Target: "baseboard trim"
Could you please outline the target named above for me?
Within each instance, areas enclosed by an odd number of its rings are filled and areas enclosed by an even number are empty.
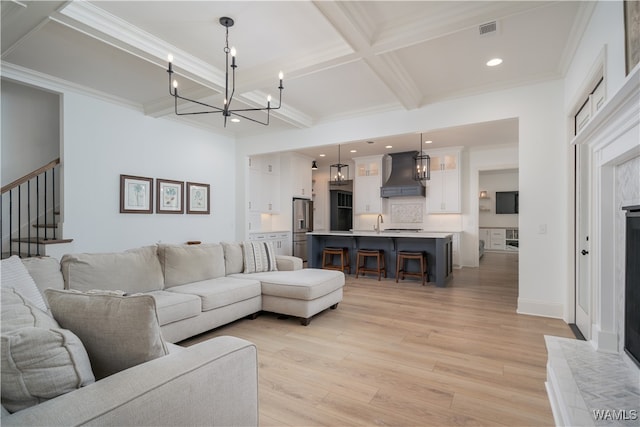
[[[533,300],[522,298],[518,298],[518,304],[516,312],[519,314],[531,315],[545,317],[563,319],[564,313],[564,308],[562,304],[551,303],[543,301]]]

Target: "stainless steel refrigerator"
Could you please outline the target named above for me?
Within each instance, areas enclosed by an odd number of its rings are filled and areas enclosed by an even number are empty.
[[[292,228],[293,252],[293,256],[300,257],[303,261],[307,261],[307,232],[313,231],[313,202],[307,199],[293,198],[293,213],[292,217],[293,221]]]

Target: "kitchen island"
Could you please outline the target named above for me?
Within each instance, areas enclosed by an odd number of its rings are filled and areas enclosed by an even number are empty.
[[[444,287],[452,277],[453,268],[452,249],[452,234],[436,232],[394,231],[355,231],[316,231],[307,233],[308,267],[315,268],[322,268],[322,252],[325,247],[348,247],[350,257],[351,273],[355,275],[356,267],[356,254],[359,249],[383,249],[385,255],[388,277],[395,278],[396,262],[397,251],[422,251],[427,254],[428,274],[430,282],[434,282],[439,287]]]

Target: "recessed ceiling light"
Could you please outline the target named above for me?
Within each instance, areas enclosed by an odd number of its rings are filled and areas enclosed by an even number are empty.
[[[486,63],[487,66],[492,67],[499,65],[504,61],[500,58],[493,58]]]
[[[240,119],[236,118],[233,118],[229,120],[232,121],[230,122],[236,123],[240,122]]]
[[[426,144],[430,144],[434,142],[432,140],[428,140],[423,142]]]
[[[319,154],[320,157],[324,157],[327,155],[325,154]]]
[[[385,147],[386,149],[390,149],[394,147],[391,145],[386,145]]]
[[[349,151],[352,153],[356,153],[358,151],[354,149],[353,149]]]

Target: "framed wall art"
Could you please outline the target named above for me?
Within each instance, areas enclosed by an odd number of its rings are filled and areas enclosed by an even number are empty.
[[[187,214],[210,214],[210,188],[209,184],[196,183],[192,182],[187,182]]]
[[[120,175],[120,213],[136,213],[149,214],[153,213],[153,178],[125,175]]]
[[[156,179],[156,213],[180,214],[184,213],[184,207],[183,203],[184,197],[184,183],[185,182],[161,179]]]

